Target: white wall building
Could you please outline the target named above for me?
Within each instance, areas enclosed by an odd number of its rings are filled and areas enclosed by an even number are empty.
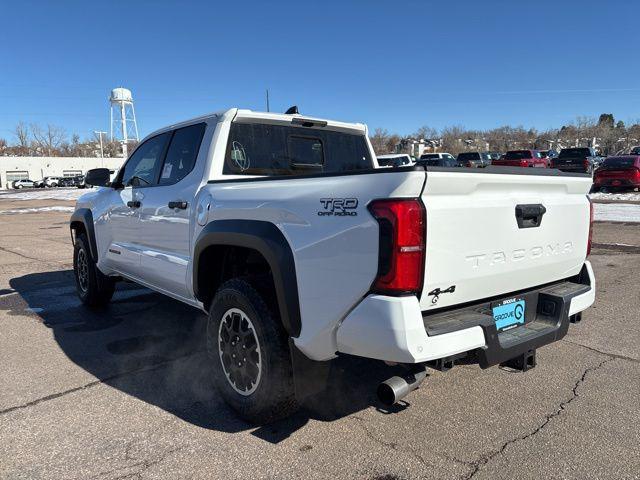
[[[125,159],[121,157],[117,158],[73,157],[27,157],[7,156],[5,157],[0,157],[0,189],[11,188],[11,184],[14,180],[23,179],[39,180],[48,176],[63,177],[84,174],[90,169],[104,167],[113,170],[118,170],[123,163]]]

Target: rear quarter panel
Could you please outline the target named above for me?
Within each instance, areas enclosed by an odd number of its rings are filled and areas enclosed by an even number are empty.
[[[368,212],[367,206],[372,199],[396,197],[419,197],[424,184],[425,171],[386,171],[376,173],[308,178],[271,179],[267,180],[209,183],[199,195],[210,195],[212,200],[208,221],[231,219],[261,220],[273,223],[282,231],[292,249],[297,277],[297,285],[287,285],[286,288],[298,288],[302,324],[301,335],[293,341],[309,357],[318,360],[332,358],[337,350],[336,330],[341,321],[368,292],[377,272],[378,256],[378,224]],[[348,209],[349,215],[335,215],[343,211],[330,200],[356,199],[357,207]]]

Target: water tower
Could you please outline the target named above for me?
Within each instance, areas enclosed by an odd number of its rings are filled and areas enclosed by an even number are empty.
[[[132,140],[139,141],[138,130],[136,121],[132,95],[131,90],[120,87],[112,90],[110,97],[110,136],[111,140],[121,141],[123,149],[123,154],[126,159],[127,156],[127,141]]]

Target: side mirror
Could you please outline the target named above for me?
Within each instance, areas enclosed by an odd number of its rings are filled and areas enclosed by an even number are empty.
[[[110,173],[109,169],[105,168],[99,168],[93,169],[87,171],[85,178],[85,185],[95,186],[106,187],[110,186]]]

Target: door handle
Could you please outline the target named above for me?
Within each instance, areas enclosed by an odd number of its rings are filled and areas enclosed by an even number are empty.
[[[170,201],[167,206],[171,209],[183,209],[183,210],[188,208],[188,202],[184,201]]]
[[[526,228],[538,227],[541,223],[543,215],[546,213],[546,208],[541,204],[524,204],[515,206],[515,213],[519,229]]]
[[[140,208],[141,206],[141,202],[139,201],[128,201],[127,204],[128,207],[133,208]]]

